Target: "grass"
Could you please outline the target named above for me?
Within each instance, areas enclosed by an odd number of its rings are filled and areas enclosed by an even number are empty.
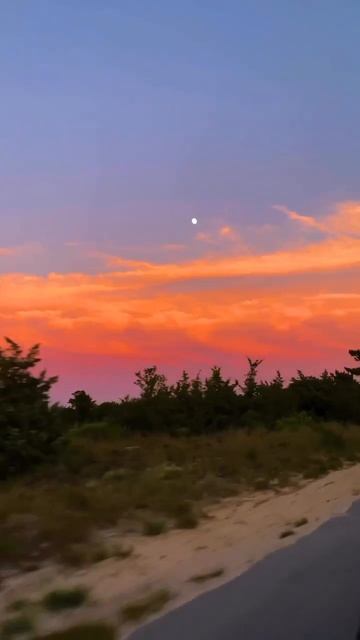
[[[130,622],[138,621],[158,612],[169,602],[172,596],[167,589],[162,589],[151,593],[147,596],[141,599],[138,599],[127,603],[122,607],[121,611],[124,621]]]
[[[289,484],[294,476],[318,477],[342,465],[347,460],[354,462],[360,459],[360,428],[355,426],[302,426],[298,429],[283,428],[272,432],[258,428],[250,432],[231,430],[212,435],[182,436],[125,434],[120,431],[110,434],[98,425],[90,437],[86,429],[71,436],[69,445],[57,466],[40,469],[29,478],[14,480],[0,486],[0,564],[24,567],[24,561],[39,565],[46,558],[54,558],[64,563],[79,566],[109,557],[109,551],[93,544],[94,533],[100,529],[118,528],[119,532],[126,531],[130,522],[132,529],[145,535],[161,535],[167,527],[190,528],[196,526],[202,508],[217,500],[249,489],[264,490],[276,479],[280,487]],[[23,516],[14,520],[16,514]]]
[[[224,574],[224,570],[223,568],[219,568],[210,572],[202,574],[195,575],[191,577],[189,581],[197,583],[202,583],[212,579],[214,579],[223,575]]]
[[[105,624],[84,624],[75,626],[63,631],[54,632],[49,634],[44,635],[34,640],[115,640],[116,636],[116,633],[114,628]]]
[[[22,635],[32,633],[34,629],[31,619],[23,615],[11,618],[4,622],[1,628],[1,638],[5,640],[5,639],[12,638]]]
[[[288,530],[284,530],[284,531],[280,533],[279,538],[282,539],[293,535],[296,533],[293,530],[289,529]]]
[[[84,604],[88,598],[88,593],[86,589],[79,587],[71,589],[62,589],[51,591],[43,598],[42,603],[47,610],[55,612],[64,610],[65,609],[77,608]]]
[[[307,524],[308,523],[308,519],[305,517],[299,519],[294,522],[294,527],[298,528]]]
[[[76,567],[82,567],[96,563],[101,562],[110,558],[127,559],[133,552],[133,548],[129,546],[125,547],[120,544],[89,543],[89,544],[70,545],[64,552],[63,559],[68,565]]]

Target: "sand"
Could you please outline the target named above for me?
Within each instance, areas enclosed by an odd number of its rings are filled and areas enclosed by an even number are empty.
[[[353,465],[331,473],[317,480],[304,482],[295,488],[258,492],[224,500],[207,511],[209,517],[202,521],[196,529],[171,531],[156,537],[129,535],[121,538],[122,544],[134,546],[134,553],[124,560],[109,559],[82,570],[64,570],[50,565],[38,571],[11,577],[3,581],[0,597],[0,615],[4,620],[7,605],[20,597],[37,601],[51,589],[81,585],[90,588],[91,602],[76,612],[41,615],[39,619],[39,632],[55,630],[86,620],[104,620],[118,624],[121,607],[127,602],[161,588],[167,588],[174,596],[162,613],[188,601],[207,590],[212,589],[239,575],[271,552],[293,543],[300,537],[310,533],[331,517],[344,514],[360,494],[360,465]],[[200,583],[191,582],[192,577],[222,570],[223,574]],[[123,627],[121,637],[126,638],[137,625]],[[286,530],[292,530],[294,534],[280,539],[280,534]],[[295,523],[302,519],[307,519],[307,523],[297,527]]]

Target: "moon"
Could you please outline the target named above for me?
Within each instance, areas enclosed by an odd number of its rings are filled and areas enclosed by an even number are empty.
[[[196,225],[198,222],[197,218],[193,217],[191,221],[193,225]]]

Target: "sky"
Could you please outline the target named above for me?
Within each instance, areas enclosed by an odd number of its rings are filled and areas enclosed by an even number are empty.
[[[360,348],[360,232],[359,39],[360,5],[358,0],[205,0],[76,0],[2,0],[0,10],[0,331],[26,347],[39,341],[47,371],[60,376],[53,398],[65,402],[76,389],[85,389],[99,400],[115,399],[134,391],[134,371],[155,364],[173,380],[185,369],[206,375],[213,364],[222,366],[225,374],[240,378],[246,371],[246,356],[263,359],[261,377],[271,378],[279,368],[287,378],[300,368],[308,374],[349,365],[348,348]]]

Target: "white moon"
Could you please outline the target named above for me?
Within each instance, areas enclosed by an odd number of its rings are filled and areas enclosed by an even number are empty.
[[[191,221],[193,225],[196,225],[198,221],[197,218],[193,217]]]

